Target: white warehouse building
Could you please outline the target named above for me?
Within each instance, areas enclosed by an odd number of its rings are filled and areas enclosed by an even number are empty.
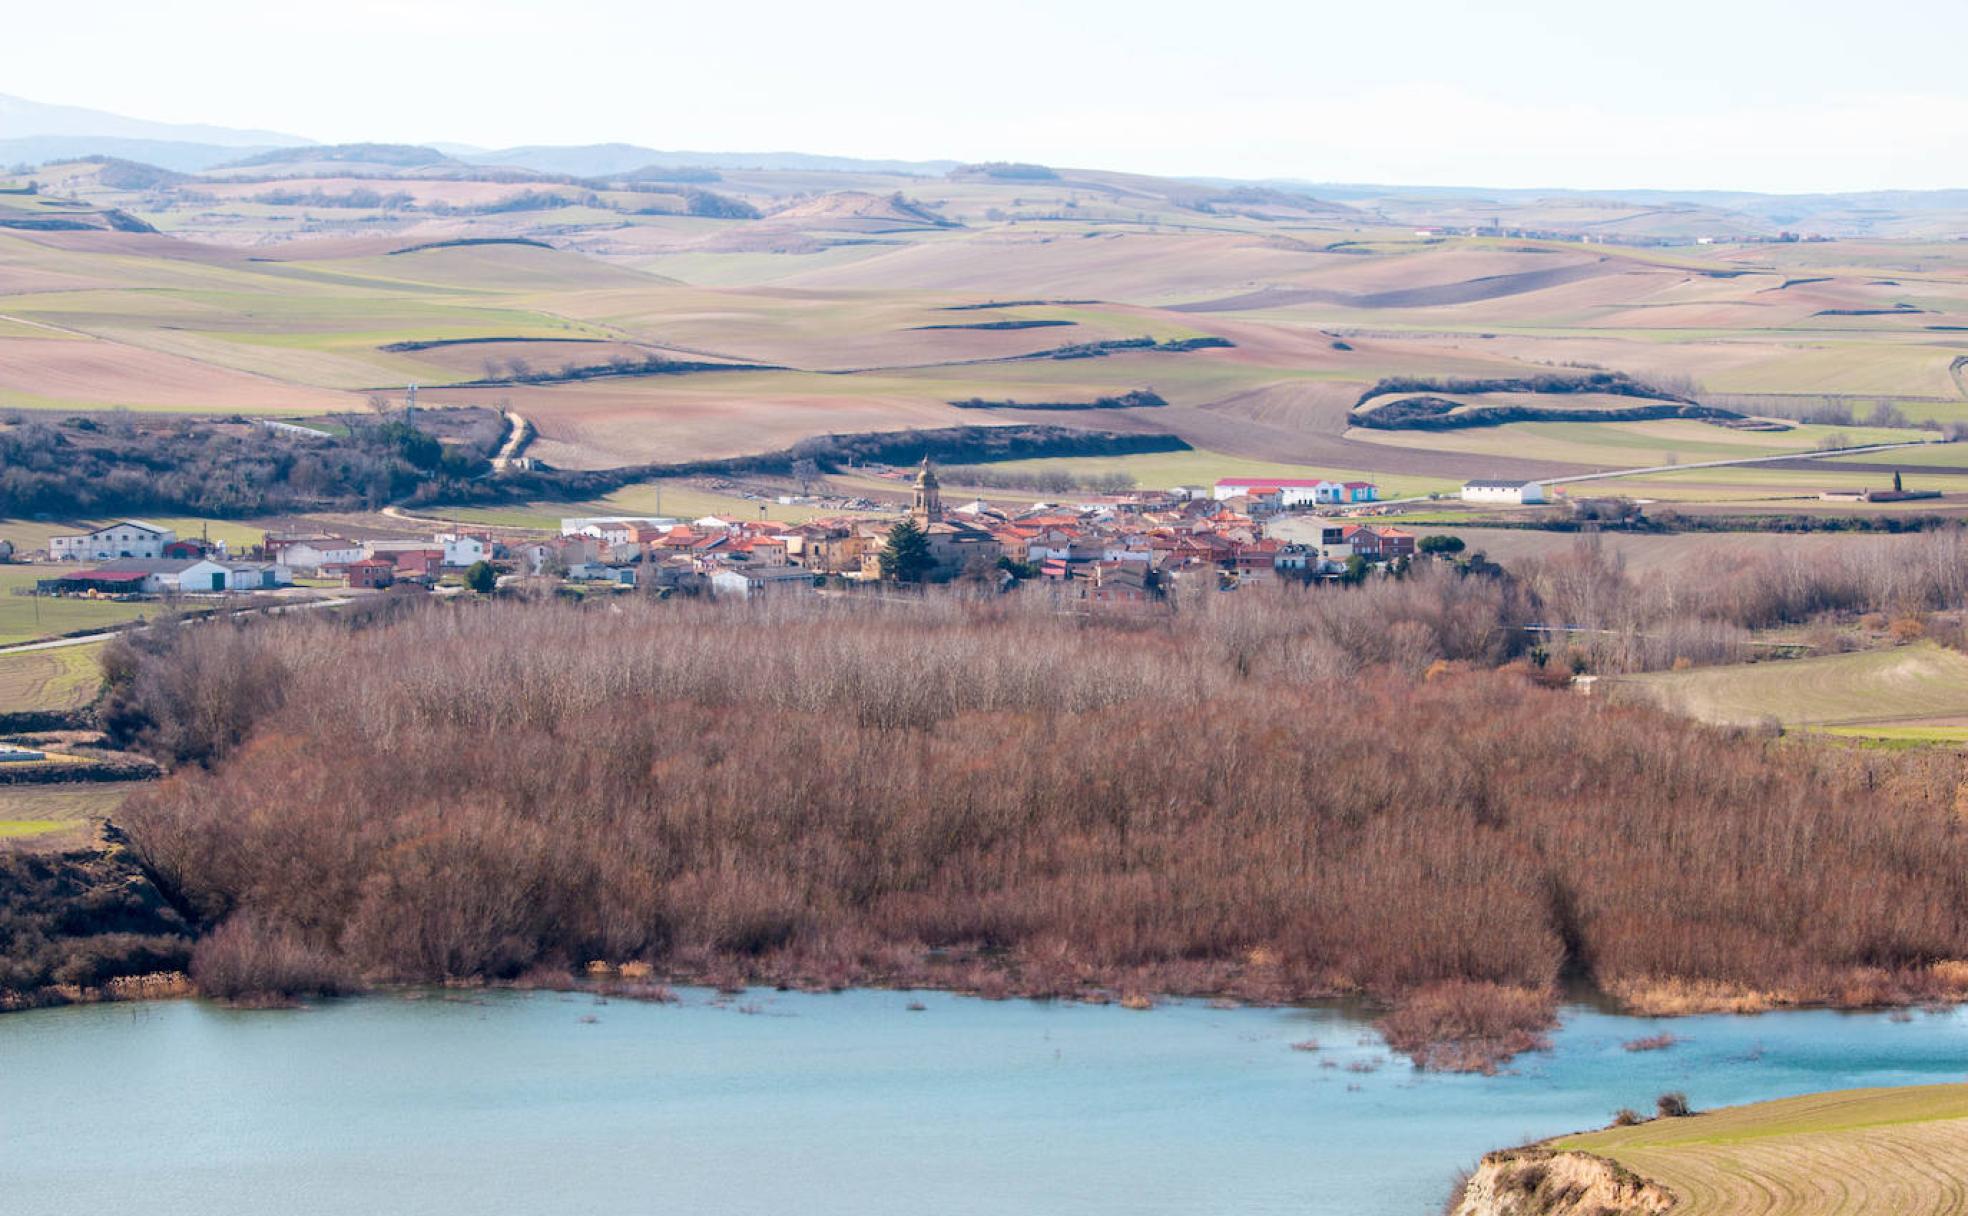
[[[1466,482],[1461,489],[1460,497],[1463,501],[1517,504],[1537,504],[1547,501],[1542,483],[1533,481],[1491,479],[1479,479]]]

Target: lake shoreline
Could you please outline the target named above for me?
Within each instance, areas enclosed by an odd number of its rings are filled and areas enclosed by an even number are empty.
[[[1600,1129],[1624,1105],[1650,1110],[1657,1094],[1681,1089],[1700,1110],[1836,1089],[1956,1080],[1968,1022],[1959,1012],[1896,1023],[1884,1015],[1802,1012],[1686,1019],[1671,1050],[1631,1053],[1622,1046],[1656,1024],[1566,1003],[1549,1052],[1527,1055],[1494,1076],[1421,1072],[1396,1055],[1363,1017],[1332,1008],[1219,1008],[1204,1000],[1170,1000],[1146,1018],[1117,1007],[1062,1001],[985,1001],[943,992],[856,989],[826,994],[680,987],[667,1002],[478,986],[408,989],[316,1002],[291,1015],[186,1000],[45,1010],[0,1021],[0,1074],[33,1102],[0,1116],[0,1133],[22,1151],[0,1165],[0,1177],[29,1210],[61,1188],[72,1206],[99,1175],[77,1170],[78,1154],[167,1101],[186,1108],[166,1132],[139,1139],[112,1184],[141,1187],[161,1216],[254,1211],[267,1185],[304,1186],[290,1211],[310,1216],[372,1205],[442,1212],[476,1210],[477,1201],[527,1216],[565,1210],[568,1152],[624,1167],[581,1170],[583,1192],[598,1205],[646,1211],[649,1171],[659,1171],[674,1211],[716,1201],[747,1211],[789,1210],[900,1216],[907,1210],[1094,1215],[1234,1210],[1259,1216],[1416,1216],[1438,1210],[1458,1171],[1500,1147]],[[71,1104],[38,1101],[57,1091],[84,1095]],[[759,1167],[732,1174],[739,1155]]]

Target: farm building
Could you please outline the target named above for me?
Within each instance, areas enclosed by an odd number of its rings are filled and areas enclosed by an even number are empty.
[[[80,535],[50,537],[50,555],[57,560],[103,560],[119,558],[158,559],[165,556],[165,548],[177,540],[175,532],[138,520],[122,520]]]
[[[234,588],[233,567],[203,558],[199,559],[119,559],[53,579],[41,580],[36,587],[45,594],[158,594],[223,592]],[[280,569],[267,563],[241,563],[242,568],[250,569],[250,588],[259,589],[264,583],[268,573]]]
[[[1361,481],[1342,482],[1328,479],[1302,479],[1255,477],[1218,479],[1213,489],[1213,498],[1219,501],[1243,497],[1267,497],[1277,495],[1281,506],[1287,508],[1304,505],[1338,505],[1374,502],[1378,497],[1378,487],[1373,483]]]
[[[730,568],[719,570],[711,575],[709,581],[714,594],[719,597],[731,596],[748,599],[770,596],[809,594],[814,591],[813,573],[802,568],[787,566],[765,566],[740,569]]]
[[[144,593],[149,576],[140,571],[115,571],[86,569],[67,573],[55,578],[38,580],[36,584],[37,593],[45,595],[135,595]]]
[[[333,537],[316,537],[294,540],[269,537],[266,544],[267,554],[290,568],[310,573],[318,572],[329,566],[338,566],[361,560],[365,557],[364,546],[355,541]]]
[[[1546,502],[1543,484],[1533,481],[1478,479],[1464,483],[1460,495],[1463,501],[1516,504],[1520,505]]]

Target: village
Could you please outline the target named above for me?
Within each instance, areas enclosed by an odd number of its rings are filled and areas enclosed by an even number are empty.
[[[925,457],[910,479],[907,513],[813,518],[800,523],[734,517],[588,516],[561,519],[558,535],[525,537],[494,529],[454,525],[421,539],[365,538],[322,531],[268,530],[261,542],[236,553],[223,541],[179,536],[170,528],[132,518],[50,540],[45,556],[55,566],[32,589],[45,596],[132,599],[223,596],[302,589],[313,593],[532,585],[753,599],[905,584],[959,583],[971,589],[1004,590],[1029,582],[1088,604],[1141,604],[1182,591],[1230,591],[1275,580],[1356,580],[1374,568],[1407,561],[1418,549],[1414,532],[1363,517],[1379,509],[1379,487],[1365,481],[1225,477],[1213,485],[1096,495],[1081,501],[1007,506],[976,500],[946,505],[935,465]]]

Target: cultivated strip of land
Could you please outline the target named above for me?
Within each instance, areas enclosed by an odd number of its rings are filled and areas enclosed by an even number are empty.
[[[1968,1084],[1843,1091],[1752,1105],[1560,1139],[1551,1147],[1603,1155],[1673,1191],[1677,1199],[1673,1216],[1838,1216],[1861,1213],[1926,1216],[1968,1212]]]

